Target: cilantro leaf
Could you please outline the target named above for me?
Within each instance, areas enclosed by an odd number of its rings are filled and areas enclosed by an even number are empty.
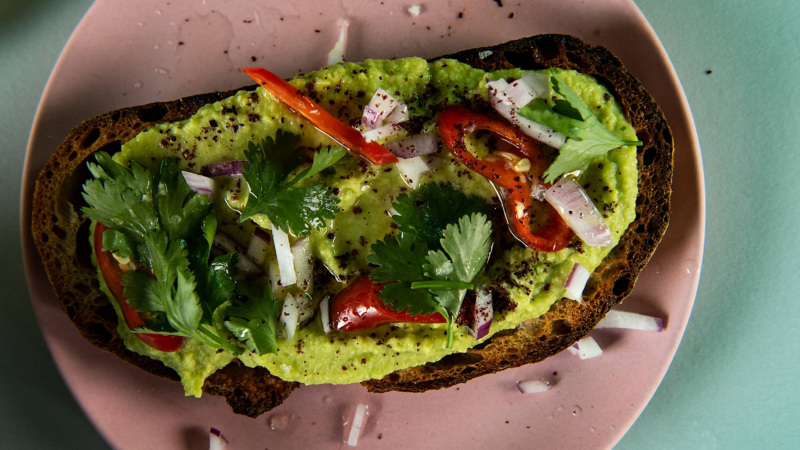
[[[300,140],[300,136],[278,130],[274,139],[268,137],[259,144],[249,143],[245,156],[249,162],[244,164],[244,177],[249,186],[249,197],[239,219],[240,223],[257,214],[264,214],[279,228],[285,231],[290,231],[297,236],[308,235],[313,228],[322,228],[325,224],[325,219],[333,219],[338,211],[338,200],[327,187],[321,185],[298,187],[296,185],[333,165],[347,153],[340,147],[325,148],[315,153],[311,167],[302,171],[292,179],[288,180],[289,176],[303,164],[303,152],[296,149]]]
[[[607,129],[603,125],[584,103],[578,95],[551,69],[550,76],[553,92],[563,97],[555,100],[553,108],[549,109],[543,101],[535,100],[522,108],[519,114],[524,117],[549,127],[566,135],[567,139],[563,146],[559,149],[559,154],[544,174],[546,182],[551,183],[565,173],[571,172],[582,168],[591,161],[613,149],[626,145],[642,145],[641,141],[626,141]]]
[[[247,348],[260,355],[277,352],[276,338],[277,322],[277,301],[273,299],[271,289],[268,285],[258,286],[253,283],[242,283],[240,290],[250,299],[244,302],[238,302],[227,309],[227,313],[230,317],[223,325],[238,339],[244,341]]]
[[[487,206],[484,199],[476,195],[467,195],[457,189],[450,183],[440,185],[429,182],[410,194],[401,194],[396,198],[396,202],[392,205],[399,214],[392,217],[397,226],[399,231],[413,235],[425,242],[430,249],[440,249],[440,240],[443,236],[443,231],[448,224],[455,223],[460,217],[479,212],[485,212]]]

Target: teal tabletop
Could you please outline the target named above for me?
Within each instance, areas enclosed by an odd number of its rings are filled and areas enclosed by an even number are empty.
[[[793,141],[800,119],[800,2],[793,0],[746,1],[636,0],[671,58],[692,109],[701,146],[706,188],[707,222],[705,248],[699,289],[686,333],[667,374],[646,409],[615,448],[622,449],[702,449],[799,448],[800,435],[799,353],[794,346],[800,341],[800,276],[795,275],[800,259],[800,239],[794,237],[794,220],[800,221],[800,189],[790,171],[800,168],[800,153]],[[89,0],[0,0],[0,123],[5,123],[7,136],[0,147],[0,186],[11,195],[2,199],[0,255],[4,272],[0,340],[3,352],[0,374],[0,447],[22,449],[93,449],[108,448],[70,393],[51,358],[36,321],[26,285],[20,241],[20,190],[23,162],[34,115],[48,76],[70,35],[93,1]]]

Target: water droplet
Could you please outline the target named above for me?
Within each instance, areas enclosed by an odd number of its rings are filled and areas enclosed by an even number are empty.
[[[143,22],[139,22],[136,24],[140,27],[141,27],[145,24]]]
[[[282,414],[275,414],[269,418],[268,423],[270,429],[278,431],[280,430],[284,430],[288,427],[289,423],[289,416]]]
[[[173,23],[171,20],[170,25],[171,26],[175,26],[176,25],[174,21]]]
[[[617,429],[615,425],[611,425],[610,428],[611,431],[615,431]]]
[[[553,420],[554,419],[554,415],[552,414],[551,413],[548,417],[549,420]]]
[[[561,405],[556,408],[558,412],[560,412],[564,411],[564,407],[565,406]]]
[[[576,405],[575,404],[572,408],[572,414],[573,416],[577,416],[581,414],[582,413],[582,409],[580,406]]]
[[[155,14],[160,16],[162,14],[160,10],[155,10]]]
[[[325,396],[324,396],[322,400],[324,404],[329,405],[333,403],[333,399],[331,396],[327,395]]]
[[[156,68],[155,71],[156,72],[163,75],[169,74],[169,71],[166,69],[159,67],[160,68]]]
[[[143,85],[143,83],[139,81],[138,81],[134,83],[133,87],[136,88],[141,88]]]
[[[161,49],[160,48],[160,46],[158,45],[154,45],[154,49],[157,50]]]
[[[255,43],[253,42],[249,45],[251,45],[251,47],[255,47]]]
[[[590,432],[595,433],[596,431],[595,427],[591,427],[590,430]]]

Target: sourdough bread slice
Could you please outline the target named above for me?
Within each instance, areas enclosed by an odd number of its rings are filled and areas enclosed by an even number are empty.
[[[667,227],[672,176],[672,135],[659,107],[638,81],[627,72],[619,60],[603,47],[593,47],[569,35],[540,35],[490,47],[469,50],[446,56],[485,70],[519,67],[525,69],[556,67],[575,70],[595,76],[615,94],[643,144],[638,150],[639,194],[636,208],[637,216],[622,237],[619,244],[592,275],[585,292],[585,306],[566,300],[557,301],[543,317],[527,321],[514,331],[500,333],[467,353],[451,355],[437,362],[396,372],[381,379],[361,383],[373,392],[403,391],[417,392],[451,386],[481,375],[541,360],[562,350],[588,333],[603,316],[629,294],[639,274],[654,251]],[[96,151],[116,152],[126,142],[151,125],[188,119],[202,106],[232,96],[238,90],[192,96],[169,102],[155,103],[113,111],[90,119],[75,127],[55,152],[38,177],[33,205],[32,235],[61,306],[84,337],[96,346],[156,375],[178,381],[177,373],[160,362],[127,350],[117,332],[117,317],[107,297],[100,289],[89,248],[89,220],[79,212],[84,203],[80,187],[90,177],[85,162]],[[281,380],[262,368],[247,368],[236,360],[206,380],[202,389],[208,394],[224,396],[235,413],[256,417],[282,403],[299,384]]]

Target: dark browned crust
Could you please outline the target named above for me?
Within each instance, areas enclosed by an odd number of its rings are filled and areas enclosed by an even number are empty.
[[[573,37],[561,35],[540,35],[486,48],[474,49],[446,56],[485,70],[515,67],[530,69],[553,67],[572,69],[596,76],[615,93],[644,145],[639,148],[639,196],[637,200],[637,217],[625,233],[618,245],[592,276],[585,291],[586,306],[563,300],[556,303],[545,316],[524,323],[514,332],[501,333],[465,354],[451,355],[438,362],[393,373],[382,379],[362,383],[372,392],[403,391],[418,392],[452,386],[481,375],[542,360],[562,350],[587,334],[603,316],[629,294],[639,274],[654,251],[667,227],[672,176],[672,136],[662,112],[640,83],[625,70],[620,61],[603,47],[592,47]],[[33,237],[51,282],[64,310],[85,338],[95,345],[149,372],[171,380],[178,380],[176,373],[159,362],[126,349],[116,330],[117,318],[106,296],[101,291],[88,249],[89,223],[79,212],[84,203],[80,187],[88,177],[84,161],[97,150],[113,152],[144,129],[154,124],[184,120],[194,114],[201,106],[233,95],[236,90],[182,98],[176,101],[156,103],[113,111],[93,118],[75,127],[46,164],[37,180],[33,206]],[[202,389],[209,394],[224,396],[235,413],[256,417],[282,403],[299,384],[280,380],[265,369],[250,369],[234,361],[207,379]],[[494,52],[482,60],[478,53],[487,50]]]

